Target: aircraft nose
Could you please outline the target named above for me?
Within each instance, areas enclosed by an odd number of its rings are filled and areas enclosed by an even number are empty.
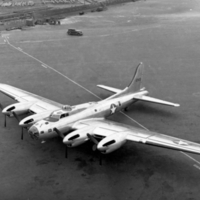
[[[39,133],[38,129],[34,126],[32,126],[28,131],[28,132],[30,135],[32,139],[39,139]]]
[[[63,140],[63,143],[68,146],[71,146],[72,142],[72,141],[67,138],[69,137],[65,137]]]
[[[7,108],[4,108],[2,111],[3,114],[8,114]]]
[[[106,147],[101,144],[101,142],[97,145],[97,149],[101,152],[102,152],[102,153],[106,151],[107,147]]]
[[[26,127],[25,123],[24,125],[24,120],[22,120],[19,122],[19,126],[24,127]]]

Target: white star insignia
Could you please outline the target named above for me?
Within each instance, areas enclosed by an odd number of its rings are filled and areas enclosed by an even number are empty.
[[[187,145],[189,144],[180,140],[179,143],[179,145]]]
[[[111,109],[111,114],[114,114],[117,108],[118,107],[114,104],[111,104],[110,111]]]
[[[172,141],[176,144],[181,145],[187,145],[185,146],[190,145],[188,143],[180,140],[176,140]]]

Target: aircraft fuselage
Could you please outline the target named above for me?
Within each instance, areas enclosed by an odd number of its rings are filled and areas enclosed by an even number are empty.
[[[138,95],[142,95],[148,91],[142,91],[134,94],[130,94],[115,98],[115,94],[112,99],[110,98],[97,102],[84,110],[55,122],[50,122],[46,120],[42,120],[33,125],[29,130],[29,134],[30,134],[32,138],[46,139],[58,136],[54,129],[55,128],[59,129],[61,133],[65,134],[72,130],[73,129],[73,125],[77,121],[94,118],[105,118],[115,113],[120,111],[128,106],[134,102],[133,96]]]

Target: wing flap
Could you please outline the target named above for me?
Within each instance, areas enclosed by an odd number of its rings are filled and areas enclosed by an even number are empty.
[[[128,140],[145,144],[162,147],[165,148],[177,150],[184,151],[197,154],[200,154],[200,144],[185,140],[157,133],[149,132],[148,134],[148,131],[145,137],[143,137],[140,135],[138,135],[133,132],[129,132],[129,133],[127,136],[127,140]]]
[[[171,106],[177,107],[181,106],[178,104],[166,101],[151,97],[143,95],[144,96],[135,96],[134,99],[141,100],[141,101],[145,101],[154,103],[166,105]]]
[[[110,135],[116,133],[116,131],[114,131],[114,130],[102,127],[99,127],[95,128],[92,132],[92,134],[97,135],[103,137],[109,136]]]

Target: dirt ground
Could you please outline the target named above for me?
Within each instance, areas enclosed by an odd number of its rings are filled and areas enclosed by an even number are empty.
[[[126,87],[131,79],[135,68],[140,61],[145,63],[144,85],[153,97],[180,103],[181,107],[175,108],[141,102],[136,103],[126,114],[150,130],[189,140],[200,143],[199,135],[200,76],[200,3],[196,0],[148,0],[112,7],[104,12],[71,17],[63,20],[61,26],[37,26],[33,28],[21,31],[2,32],[0,40],[0,82],[9,84],[59,102],[72,105],[90,101],[99,100],[92,93],[102,98],[109,96],[108,92],[97,89],[96,84],[103,84],[120,88]],[[69,159],[64,158],[64,146],[58,137],[43,144],[33,140],[26,134],[24,141],[20,140],[20,128],[15,119],[8,119],[7,128],[3,127],[4,118],[3,114],[0,118],[0,130],[1,134],[0,145],[0,199],[8,200],[65,199],[70,200],[83,199],[115,200],[128,199],[147,200],[194,200],[200,198],[199,190],[200,180],[200,156],[128,142],[120,149],[113,153],[103,157],[103,166],[98,165],[98,155],[92,151],[92,145],[87,143],[77,148],[69,149]],[[121,114],[117,114],[110,119],[135,126],[139,125]],[[71,37],[66,35],[67,28],[76,28],[83,31],[84,37]],[[0,102],[4,107],[15,102],[0,93]],[[91,92],[85,90],[69,80],[74,81]]]

